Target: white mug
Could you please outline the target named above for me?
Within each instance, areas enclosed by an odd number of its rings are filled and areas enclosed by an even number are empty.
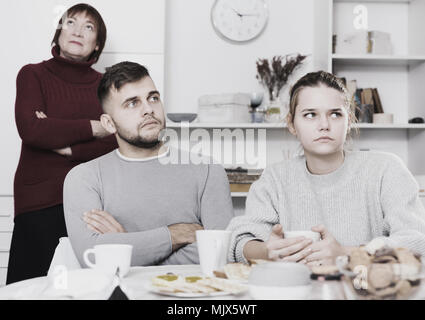
[[[203,273],[207,276],[214,276],[213,271],[217,270],[221,270],[227,262],[227,258],[231,237],[232,232],[224,230],[196,230],[196,237],[200,262],[201,269]]]
[[[119,274],[122,278],[128,273],[131,265],[132,245],[122,244],[103,244],[101,245],[97,245],[91,249],[87,249],[84,253],[83,257],[85,262],[87,266],[94,269],[107,274],[115,274],[115,273],[119,267]],[[95,258],[95,263],[92,263],[89,258],[89,254],[93,254]]]
[[[321,237],[320,233],[312,231],[306,230],[298,230],[296,231],[284,231],[284,236],[282,237],[287,238],[304,237],[308,239],[310,239],[314,242],[318,241],[322,238]]]

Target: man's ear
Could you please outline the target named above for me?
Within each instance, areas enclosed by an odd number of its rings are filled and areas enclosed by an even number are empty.
[[[100,118],[100,121],[103,128],[111,134],[115,134],[117,131],[114,123],[110,115],[108,114],[102,114]]]

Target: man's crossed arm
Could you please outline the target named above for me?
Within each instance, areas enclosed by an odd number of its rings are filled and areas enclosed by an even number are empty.
[[[83,213],[83,219],[86,223],[88,229],[99,234],[116,233],[126,233],[126,231],[109,212],[96,209]],[[196,242],[196,231],[204,229],[200,224],[194,224],[180,223],[167,226],[170,232],[172,244],[172,250],[173,252],[188,244]]]

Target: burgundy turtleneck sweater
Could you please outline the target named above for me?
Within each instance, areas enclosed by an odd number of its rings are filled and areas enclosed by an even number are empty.
[[[102,75],[90,67],[95,61],[81,62],[75,62],[60,57],[57,46],[52,49],[53,58],[38,64],[30,64],[23,67],[17,77],[17,92],[15,108],[15,113],[17,128],[22,141],[21,154],[14,181],[14,194],[15,216],[21,213],[33,211],[57,205],[63,203],[63,184],[66,174],[76,165],[91,160],[109,152],[118,147],[113,135],[102,139],[97,139],[93,137],[90,120],[99,120],[102,113],[102,109],[97,97],[97,88]],[[67,157],[62,156],[51,150],[71,147],[73,156]],[[35,111],[42,111],[47,115],[47,119],[38,119]]]

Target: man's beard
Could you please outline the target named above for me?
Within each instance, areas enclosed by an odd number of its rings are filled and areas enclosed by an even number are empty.
[[[116,126],[118,136],[129,144],[136,147],[146,149],[153,149],[157,147],[161,142],[162,131],[166,128],[165,127],[164,125],[163,127],[156,138],[152,139],[146,139],[140,136],[134,136],[126,135],[124,130],[120,130],[122,129],[115,123],[115,128]]]

